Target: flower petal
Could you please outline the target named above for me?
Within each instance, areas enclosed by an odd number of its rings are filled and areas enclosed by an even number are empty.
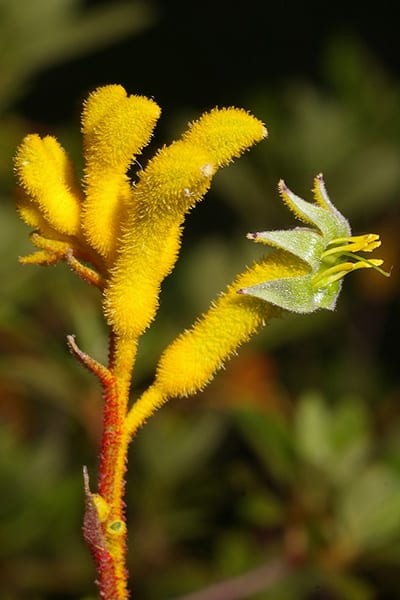
[[[72,165],[65,151],[54,137],[48,136],[42,139],[36,134],[30,134],[25,137],[18,149],[15,159],[15,167],[19,182],[31,200],[37,204],[43,216],[50,225],[60,233],[70,235],[79,235],[80,229],[80,209],[81,193],[76,185]]]

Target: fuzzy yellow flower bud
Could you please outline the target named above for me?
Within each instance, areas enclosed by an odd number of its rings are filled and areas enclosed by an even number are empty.
[[[19,147],[15,159],[15,168],[19,183],[31,201],[38,206],[40,212],[49,225],[58,232],[69,235],[78,235],[80,230],[80,202],[81,194],[76,185],[72,166],[65,151],[54,137],[48,136],[42,139],[36,133],[26,136]],[[25,218],[36,220],[31,210],[29,217],[25,210]]]
[[[46,265],[55,264],[66,257],[67,253],[71,249],[69,241],[65,241],[60,239],[55,239],[52,235],[51,230],[49,233],[49,238],[34,232],[30,235],[30,240],[36,247],[40,249],[38,252],[25,256],[19,257],[19,262],[22,264],[35,264]]]
[[[132,95],[128,96],[122,86],[110,85],[98,89],[91,93],[85,102],[82,117],[82,131],[84,135],[84,151],[87,168],[94,168],[101,173],[102,169],[116,169],[125,171],[133,161],[135,156],[148,143],[154,127],[160,115],[161,110],[153,100],[143,96]],[[86,175],[86,180],[91,181],[93,174],[89,171]]]
[[[16,207],[19,215],[24,222],[42,235],[45,239],[65,242],[73,239],[70,237],[57,231],[50,225],[41,212],[39,206],[30,200],[23,190],[19,188],[16,203]],[[34,243],[34,240],[31,235],[31,241]]]
[[[212,379],[215,373],[240,345],[245,342],[269,320],[278,311],[271,305],[256,298],[248,298],[237,293],[241,289],[261,281],[272,280],[278,277],[290,277],[304,274],[310,269],[300,260],[284,252],[277,252],[267,258],[255,264],[235,280],[214,304],[207,313],[200,318],[191,329],[184,332],[166,349],[161,358],[158,366],[155,384],[162,392],[164,397],[186,396],[199,391]]]
[[[225,166],[234,158],[239,156],[255,143],[260,141],[268,135],[267,130],[262,122],[244,110],[231,107],[220,109],[216,108],[205,114],[191,124],[184,134],[183,139],[206,147],[216,165]]]
[[[139,181],[134,189],[132,208],[126,223],[118,252],[118,256],[113,266],[110,281],[105,293],[105,311],[110,324],[119,336],[137,337],[145,330],[153,318],[158,305],[159,285],[175,263],[180,242],[180,227],[186,213],[208,190],[214,169],[209,156],[205,149],[183,141],[178,141],[160,150],[140,174]]]
[[[242,288],[263,281],[273,280],[279,277],[293,277],[300,276],[308,272],[309,268],[304,262],[284,251],[276,251],[267,258],[256,263],[239,276],[211,306],[208,312],[201,316],[190,329],[178,336],[166,349],[160,358],[154,383],[144,393],[132,407],[126,421],[126,434],[129,438],[160,406],[173,397],[195,394],[211,381],[215,374],[240,346],[244,343],[273,317],[280,313],[280,309],[255,297],[245,296],[238,293]]]
[[[116,84],[111,84],[100,87],[92,91],[84,102],[81,117],[81,125],[82,133],[85,135],[86,143],[89,143],[91,134],[96,138],[95,128],[102,118],[116,106],[127,98],[127,94],[122,85]]]
[[[160,113],[160,108],[153,100],[140,96],[128,96],[122,86],[110,85],[95,90],[85,102],[82,117],[82,131],[84,135],[84,152],[86,164],[84,180],[86,196],[83,207],[82,226],[87,240],[104,258],[110,258],[120,233],[120,224],[124,217],[124,209],[131,200],[131,188],[126,173],[136,156],[148,142]]]

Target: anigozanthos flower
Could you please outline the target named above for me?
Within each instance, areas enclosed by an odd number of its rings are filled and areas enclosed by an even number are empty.
[[[326,191],[321,173],[314,179],[314,204],[305,201],[291,192],[282,180],[279,184],[279,190],[284,201],[300,220],[313,226],[313,228],[296,228],[292,230],[260,232],[248,234],[250,239],[284,250],[301,259],[309,268],[306,274],[293,277],[279,277],[273,280],[264,281],[241,289],[240,293],[257,297],[285,309],[300,313],[309,313],[321,308],[333,310],[340,292],[343,277],[348,273],[361,268],[374,268],[384,275],[390,275],[380,268],[384,260],[374,258],[370,259],[360,256],[358,252],[371,252],[380,246],[381,242],[377,234],[369,234],[358,236],[352,236],[350,225],[343,215],[337,210],[330,200]]]
[[[352,236],[349,223],[330,201],[325,188],[322,175],[318,175],[314,182],[315,205],[307,202],[293,194],[281,180],[279,187],[283,199],[302,221],[315,227],[249,234],[250,239],[273,246],[276,250],[239,276],[211,306],[208,312],[198,319],[193,326],[175,339],[166,349],[160,358],[154,382],[131,409],[127,419],[127,430],[131,436],[145,419],[170,398],[191,395],[202,389],[242,343],[246,341],[282,309],[301,313],[312,312],[320,308],[333,309],[340,291],[342,279],[345,274],[360,268],[374,268],[384,275],[389,275],[381,269],[382,259],[366,259],[357,252],[371,252],[380,246],[379,236],[375,234]]]
[[[262,122],[241,109],[230,108],[226,109],[216,109],[202,116],[198,121],[191,124],[180,140],[161,149],[140,174],[132,196],[133,201],[127,210],[127,215],[116,259],[111,270],[111,277],[105,292],[105,311],[109,323],[118,335],[133,338],[139,336],[148,326],[156,313],[161,282],[171,270],[177,259],[183,222],[186,214],[205,194],[217,169],[223,166],[268,134]]]
[[[49,264],[66,257],[66,253],[60,254],[58,245],[53,247],[52,241],[65,242],[66,252],[79,259],[91,262],[96,268],[105,272],[115,255],[115,248],[119,240],[126,207],[132,200],[132,187],[127,176],[127,170],[137,155],[148,142],[161,110],[153,100],[139,96],[128,96],[122,86],[110,85],[96,89],[85,102],[82,117],[85,166],[82,190],[76,181],[73,165],[65,151],[54,137],[48,135],[42,139],[36,133],[26,136],[16,152],[15,169],[20,186],[17,207],[21,217],[28,225],[35,227],[41,238],[38,252],[23,261],[41,264]],[[43,240],[48,240],[46,250]],[[37,237],[31,240],[36,245]]]
[[[97,565],[100,596],[106,600],[128,600],[128,577],[125,565],[126,543],[126,525],[123,499],[128,445],[134,433],[154,411],[170,398],[193,394],[204,387],[236,349],[283,309],[301,312],[334,307],[343,276],[352,270],[373,267],[381,272],[381,259],[364,259],[358,252],[371,252],[381,244],[377,235],[352,236],[349,224],[330,202],[320,175],[315,180],[315,204],[311,204],[294,195],[282,181],[279,186],[283,199],[302,221],[312,226],[293,230],[248,234],[251,239],[274,246],[275,250],[241,274],[196,322],[168,346],[160,358],[154,382],[129,409],[129,393],[138,340],[155,316],[162,282],[177,260],[184,217],[206,193],[216,171],[267,135],[264,125],[249,113],[237,108],[214,109],[190,125],[179,140],[161,148],[139,173],[135,184],[129,181],[127,173],[136,156],[148,142],[161,110],[153,100],[139,96],[128,96],[122,86],[112,85],[95,90],[85,102],[82,118],[85,164],[82,188],[76,181],[70,159],[54,137],[27,136],[18,149],[15,164],[21,190],[16,204],[23,220],[36,230],[30,237],[38,251],[20,261],[46,265],[65,260],[76,273],[102,291],[104,314],[111,328],[108,365],[102,365],[79,348],[72,335],[67,338],[73,355],[97,377],[103,388],[103,430],[97,492],[90,492],[88,473],[84,468],[86,507],[83,532]]]
[[[134,202],[132,195],[132,187],[127,176],[127,170],[141,151],[148,143],[161,111],[154,100],[141,96],[128,95],[121,85],[109,85],[98,89],[91,93],[85,102],[82,117],[82,131],[84,138],[85,171],[84,178],[85,197],[83,201],[82,220],[82,228],[89,243],[110,264],[114,257],[114,253],[121,233],[121,227],[126,217],[126,208]]]
[[[180,140],[160,149],[143,170],[139,171],[137,184],[132,185],[127,176],[128,169],[142,149],[148,142],[161,110],[153,100],[140,96],[128,96],[121,85],[109,85],[97,89],[85,100],[82,116],[82,127],[85,163],[82,190],[76,183],[72,163],[56,139],[50,136],[41,139],[38,135],[27,136],[17,151],[15,168],[22,189],[18,203],[19,214],[30,225],[37,229],[31,240],[40,250],[34,254],[23,258],[23,262],[51,265],[63,259],[84,278],[104,289],[104,310],[108,322],[117,336],[135,340],[148,326],[156,313],[161,282],[172,269],[178,256],[182,226],[186,213],[204,196],[216,171],[266,136],[267,132],[263,123],[242,109],[232,108],[214,109],[190,125]],[[86,262],[91,263],[99,274],[89,271]]]

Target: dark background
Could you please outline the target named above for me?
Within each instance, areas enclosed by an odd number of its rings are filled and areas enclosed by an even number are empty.
[[[391,3],[380,3],[378,7],[367,10],[354,3],[288,2],[273,3],[250,0],[246,2],[209,1],[190,3],[171,0],[152,4],[155,8],[156,18],[153,25],[134,37],[128,37],[116,43],[45,71],[37,75],[20,105],[26,115],[45,121],[58,121],[72,115],[78,98],[94,87],[112,82],[119,82],[133,92],[154,96],[167,113],[180,107],[190,107],[200,111],[213,106],[240,103],[249,89],[272,89],[291,79],[307,79],[323,85],[326,81],[324,62],[327,46],[338,39],[344,39],[363,46],[391,76],[396,76],[399,70],[400,62],[397,40],[397,24]],[[89,8],[113,3],[92,0],[81,4]]]

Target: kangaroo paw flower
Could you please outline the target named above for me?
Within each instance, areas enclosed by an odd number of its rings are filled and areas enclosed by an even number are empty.
[[[118,335],[137,337],[147,328],[156,313],[161,283],[171,270],[177,259],[183,222],[186,214],[205,194],[218,167],[223,166],[261,139],[266,136],[266,129],[259,120],[240,109],[216,109],[204,115],[183,134],[182,139],[161,149],[139,175],[139,180],[132,194],[132,202],[129,208],[116,258],[111,270],[111,278],[105,293],[105,311],[109,323]]]
[[[308,272],[303,275],[288,278],[282,277],[240,289],[239,293],[257,297],[287,310],[302,313],[310,313],[322,307],[333,311],[340,291],[343,277],[348,273],[361,268],[374,268],[384,275],[390,275],[379,267],[384,262],[380,259],[368,259],[355,252],[371,252],[381,245],[378,234],[368,234],[360,236],[352,236],[349,223],[330,201],[325,188],[322,175],[318,175],[314,181],[314,204],[305,201],[292,193],[282,180],[279,184],[279,190],[284,201],[300,220],[313,226],[310,228],[298,228],[288,231],[276,231],[247,234],[250,239],[284,250],[301,259],[309,267]]]
[[[148,143],[161,111],[157,104],[152,100],[142,96],[128,96],[121,85],[109,85],[98,89],[91,93],[85,103],[82,118],[82,130],[84,137],[85,174],[84,178],[85,196],[83,203],[82,225],[85,236],[90,245],[102,255],[106,260],[110,260],[115,249],[115,245],[121,233],[121,227],[126,206],[132,201],[131,186],[126,174],[130,165],[134,162],[135,158]]]
[[[97,287],[102,294],[103,312],[110,329],[108,365],[101,364],[78,347],[73,336],[68,336],[68,345],[75,358],[97,377],[103,388],[103,423],[97,493],[90,492],[88,473],[84,468],[85,513],[83,531],[97,566],[100,595],[105,600],[128,600],[128,576],[125,565],[126,547],[126,521],[124,495],[128,445],[135,432],[160,406],[173,397],[195,394],[210,382],[216,373],[241,345],[283,310],[307,313],[321,308],[334,309],[344,275],[360,268],[373,268],[388,276],[381,268],[382,259],[368,257],[381,245],[378,234],[353,236],[348,222],[329,200],[321,174],[314,179],[314,203],[299,198],[281,181],[278,187],[283,200],[305,226],[288,231],[270,231],[247,234],[251,240],[274,247],[273,251],[240,274],[194,323],[167,346],[158,363],[153,383],[130,408],[129,395],[139,339],[156,316],[163,279],[172,271],[178,257],[185,217],[206,194],[217,171],[268,135],[263,123],[242,109],[232,108],[213,109],[190,124],[180,139],[162,147],[136,175],[134,183],[129,180],[127,173],[135,158],[149,141],[161,110],[152,99],[128,95],[122,86],[110,85],[96,89],[85,102],[81,119],[84,151],[84,176],[79,187],[67,154],[53,136],[27,135],[16,152],[15,165],[19,186],[17,209],[22,219],[34,230],[30,238],[37,251],[20,259],[25,264],[51,265],[63,261],[86,282]]]

